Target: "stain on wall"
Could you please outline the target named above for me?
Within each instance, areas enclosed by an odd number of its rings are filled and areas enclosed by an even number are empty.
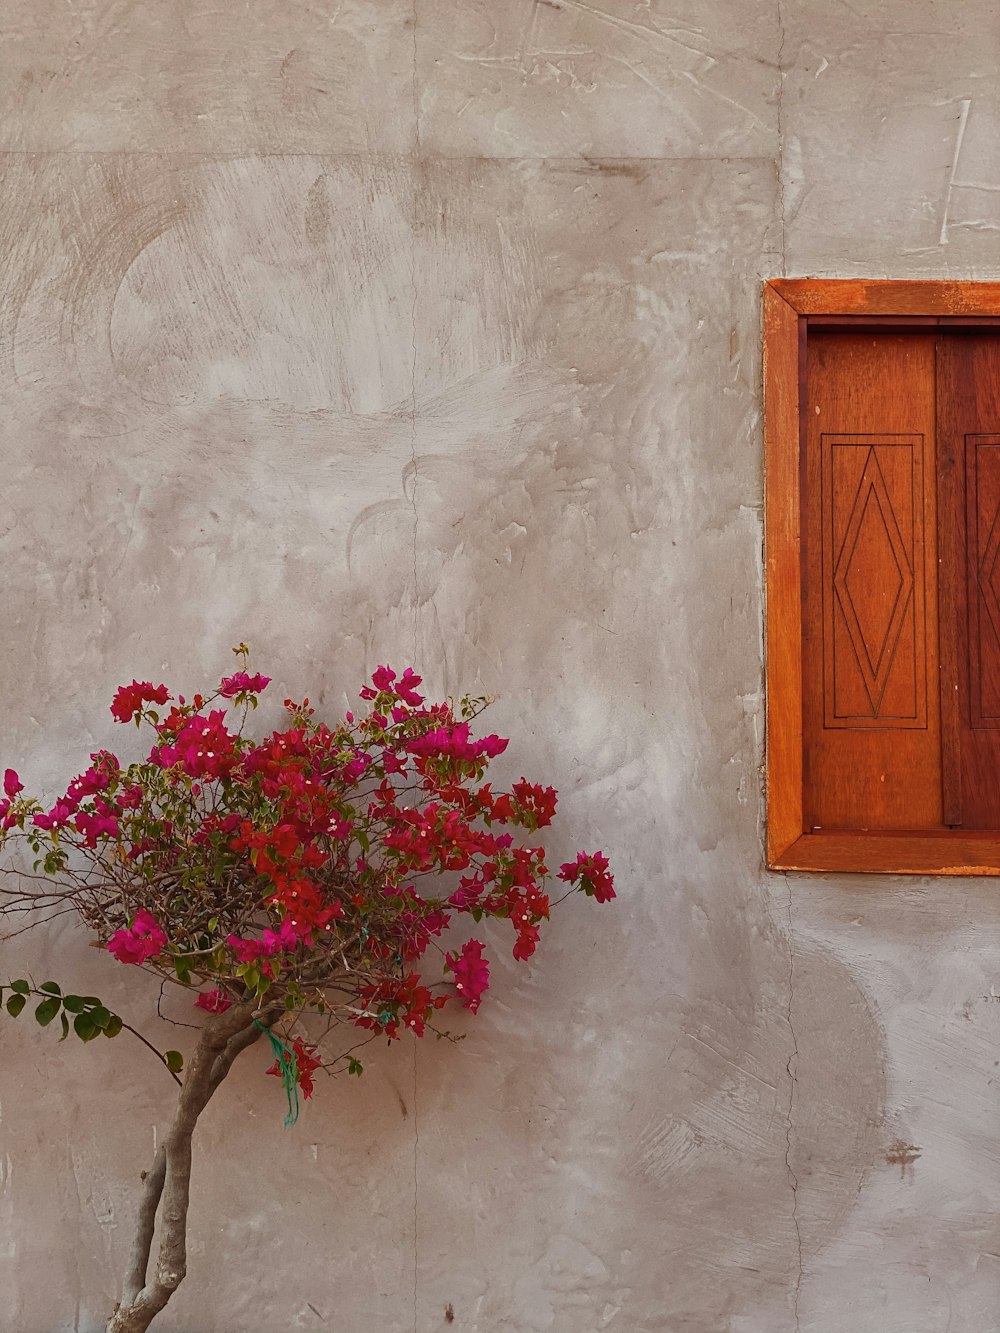
[[[598,1333],[982,1333],[999,1326],[996,967],[1000,906],[989,884],[769,875],[763,870],[759,282],[777,274],[996,278],[1000,34],[987,0],[944,13],[932,0],[887,0],[874,7],[747,0],[734,11],[688,0],[304,0],[284,7],[16,1],[4,16],[0,344],[3,757],[54,790],[79,754],[109,740],[108,700],[120,677],[162,678],[193,690],[247,638],[280,697],[304,693],[337,711],[378,661],[415,664],[434,690],[495,693],[495,726],[515,738],[504,763],[559,786],[563,813],[550,851],[600,844],[614,856],[621,902],[607,914],[562,911],[535,966],[499,958],[494,995],[460,1046],[385,1051],[359,1085],[322,1087],[294,1132],[284,1132],[252,1054],[206,1118],[199,1148],[190,1279],[163,1318],[164,1333],[337,1328],[342,1333]],[[171,1088],[142,1051],[73,1049],[0,1025],[0,1193],[0,1286],[16,1333],[95,1333],[113,1296],[128,1244],[133,1190],[169,1113]],[[62,924],[0,950],[0,971],[29,964],[98,991],[136,1022],[151,1021],[156,999]]]

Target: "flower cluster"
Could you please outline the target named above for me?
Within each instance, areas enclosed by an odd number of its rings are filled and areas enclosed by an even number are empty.
[[[314,1090],[313,1074],[322,1064],[315,1047],[307,1045],[302,1038],[297,1036],[292,1039],[291,1048],[295,1058],[296,1081],[305,1099],[311,1098]],[[283,1072],[277,1059],[274,1064],[266,1070],[266,1074],[282,1077]]]
[[[47,809],[25,797],[17,772],[6,770],[0,807],[0,836],[21,836],[30,843],[46,876],[67,886],[66,895],[109,952],[122,963],[143,965],[196,994],[196,1006],[213,1016],[248,1000],[281,1024],[306,1096],[319,1058],[287,1025],[310,1010],[331,1026],[343,1025],[392,1040],[407,1030],[420,1037],[448,1003],[476,1013],[491,982],[486,942],[475,937],[450,950],[441,939],[459,918],[508,921],[514,958],[530,959],[551,912],[545,851],[532,837],[554,820],[557,792],[522,778],[505,791],[486,780],[488,767],[509,745],[500,735],[475,735],[472,727],[486,700],[426,703],[417,672],[380,666],[360,693],[368,711],[328,724],[305,702],[286,700],[284,721],[259,741],[244,733],[245,718],[271,680],[243,669],[224,677],[210,695],[172,696],[165,685],[135,681],[118,689],[110,710],[117,721],[151,728],[152,745],[143,761],[125,766],[109,751],[100,751]],[[615,896],[608,860],[601,852],[581,853],[557,872],[567,887],[605,903]],[[247,649],[236,650],[246,668]]]
[[[146,909],[140,909],[129,928],[116,930],[107,942],[107,948],[120,962],[132,964],[141,964],[157,957],[167,945],[167,937],[155,918]]]

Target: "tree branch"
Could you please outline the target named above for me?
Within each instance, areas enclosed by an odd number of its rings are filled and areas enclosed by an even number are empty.
[[[164,1173],[159,1192],[161,1240],[153,1279],[146,1279],[136,1294],[130,1287],[123,1288],[123,1299],[108,1323],[107,1333],[143,1333],[169,1300],[186,1275],[186,1227],[189,1202],[193,1134],[200,1115],[239,1054],[259,1036],[259,1029],[253,1025],[254,1004],[247,1002],[206,1020],[180,1093],[175,1116],[162,1146]],[[147,1266],[151,1248],[150,1207],[155,1220],[156,1170],[160,1153],[148,1178],[154,1182],[144,1194],[128,1275],[131,1285]]]
[[[151,1051],[155,1054],[178,1086],[183,1086],[181,1079],[167,1066],[163,1054],[139,1032],[129,1024],[122,1022],[123,1029],[131,1033]]]
[[[163,1189],[166,1170],[166,1148],[161,1144],[156,1152],[151,1170],[145,1174],[135,1234],[128,1261],[121,1304],[127,1307],[133,1303],[145,1284],[149,1258],[154,1234],[156,1215]]]

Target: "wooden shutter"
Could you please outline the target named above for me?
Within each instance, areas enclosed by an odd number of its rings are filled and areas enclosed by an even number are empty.
[[[941,539],[941,708],[943,739],[944,821],[951,826],[973,829],[1000,829],[1000,335],[994,332],[949,330],[941,333],[938,356],[938,462]]]
[[[1000,283],[780,278],[764,286],[765,486],[768,864],[777,869],[1000,876]]]
[[[941,740],[938,695],[935,428],[935,333],[828,332],[810,335],[804,401],[803,560],[803,712],[805,829],[925,830],[942,826]]]

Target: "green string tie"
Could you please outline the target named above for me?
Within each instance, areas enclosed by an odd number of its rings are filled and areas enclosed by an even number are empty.
[[[279,1069],[281,1081],[286,1093],[288,1104],[288,1111],[284,1120],[284,1127],[290,1127],[296,1123],[299,1116],[300,1108],[297,1077],[298,1071],[295,1051],[275,1035],[272,1029],[254,1019],[254,1023],[268,1038]]]

